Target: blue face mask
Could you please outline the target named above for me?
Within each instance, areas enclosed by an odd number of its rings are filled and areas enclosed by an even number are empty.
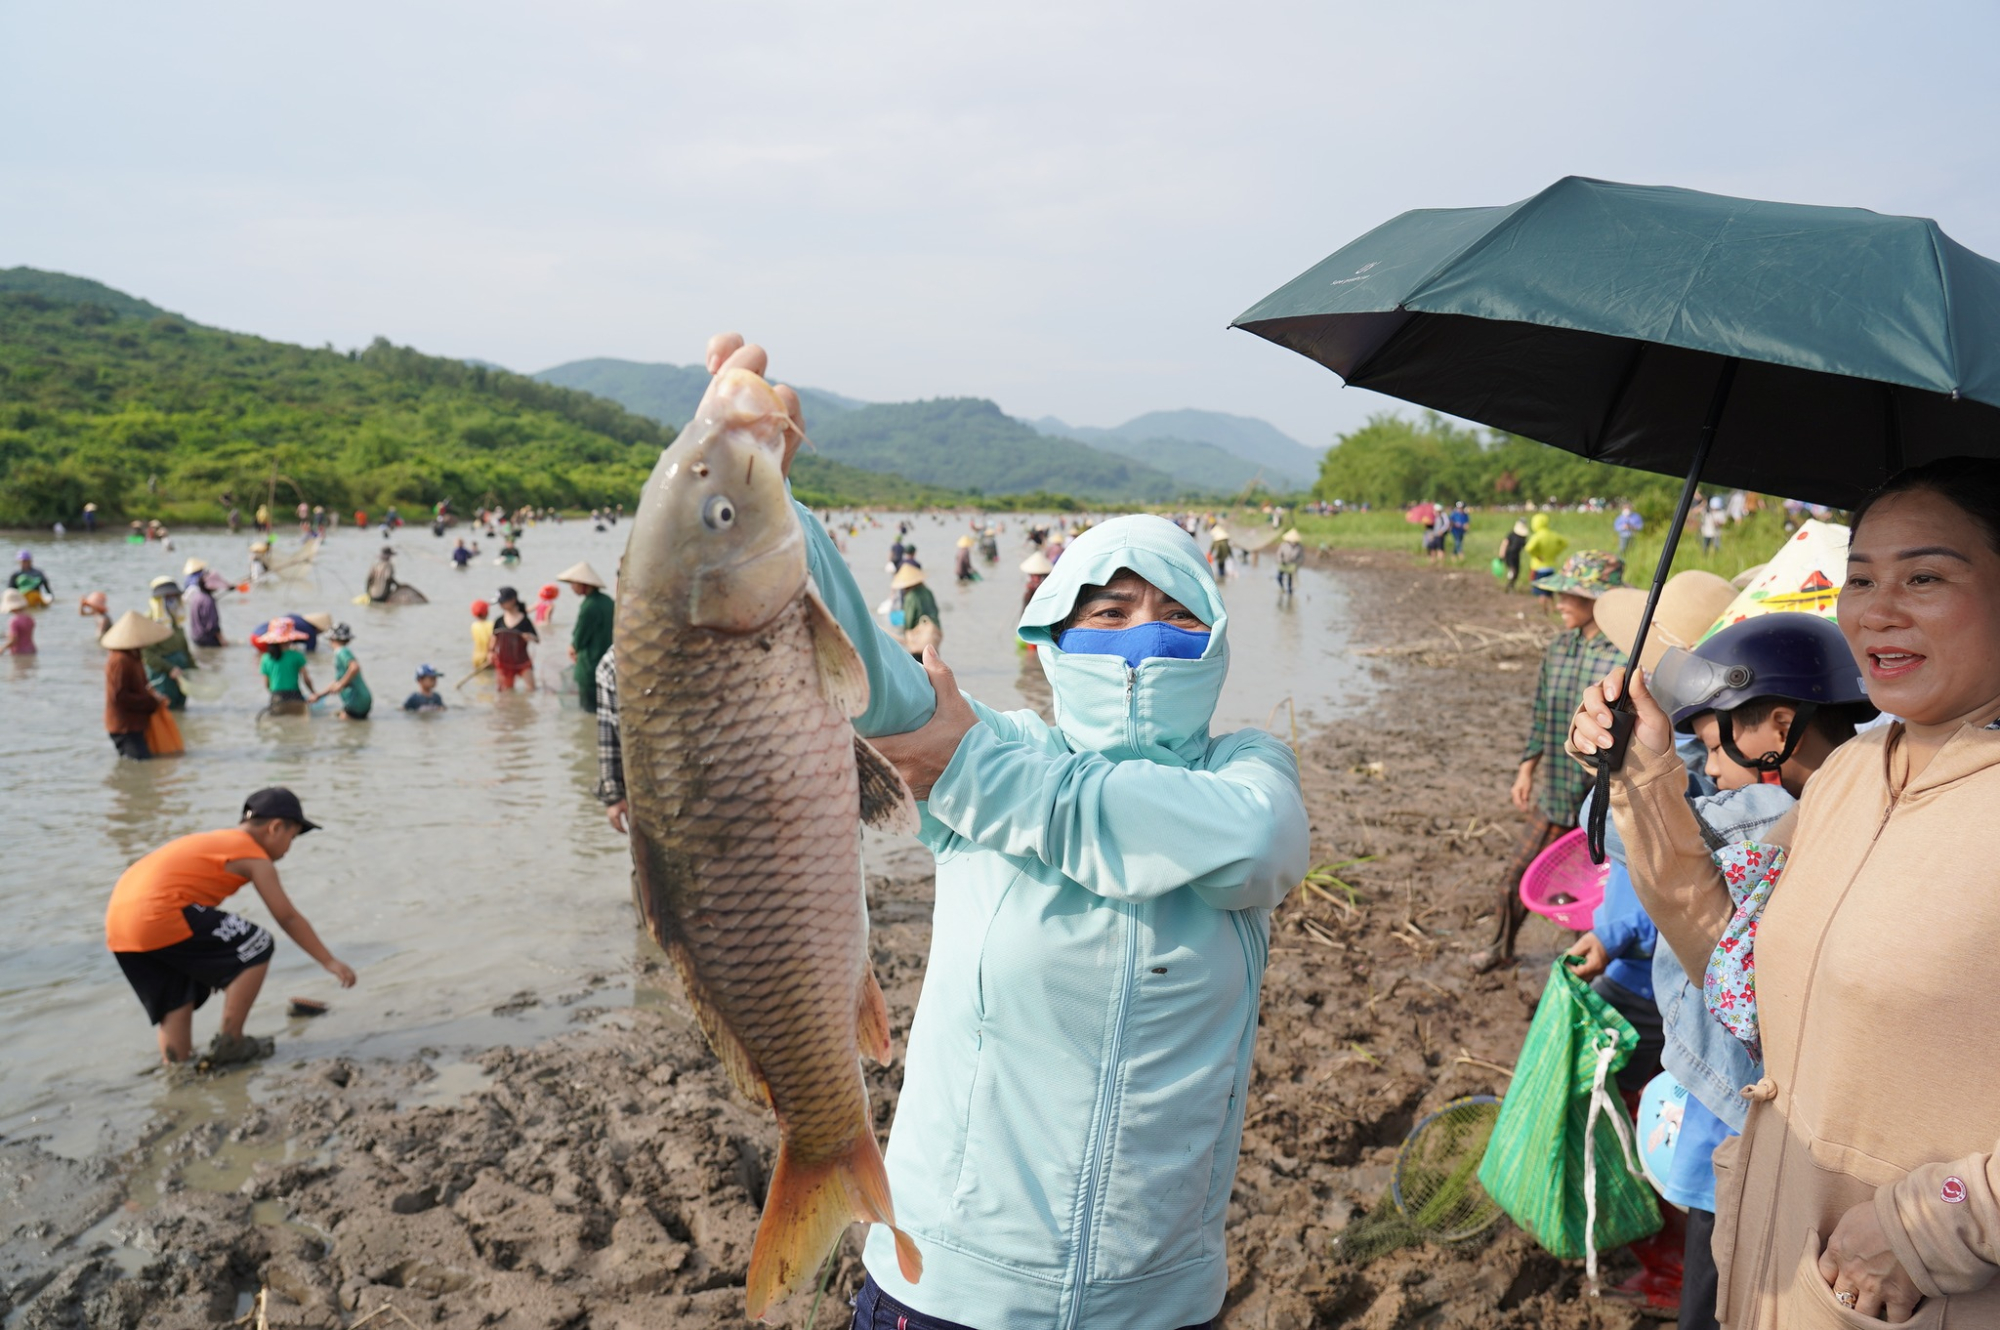
[[[1122,658],[1135,669],[1147,659],[1198,659],[1203,655],[1210,638],[1210,632],[1184,630],[1161,621],[1151,621],[1116,630],[1073,628],[1062,633],[1056,640],[1060,650],[1072,654],[1100,654]]]

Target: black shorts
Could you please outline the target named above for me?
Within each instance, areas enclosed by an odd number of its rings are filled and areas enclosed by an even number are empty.
[[[265,929],[241,917],[212,907],[190,904],[181,911],[193,933],[190,938],[153,951],[113,953],[153,1024],[158,1025],[168,1013],[186,1006],[200,1007],[212,990],[225,988],[244,971],[271,960],[275,941]]]

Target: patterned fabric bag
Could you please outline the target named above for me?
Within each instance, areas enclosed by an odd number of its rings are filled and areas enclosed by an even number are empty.
[[[1632,1147],[1632,1124],[1610,1078],[1626,1063],[1639,1038],[1630,1023],[1575,975],[1569,965],[1580,957],[1558,957],[1532,1022],[1479,1171],[1479,1182],[1498,1205],[1551,1253],[1563,1259],[1584,1258],[1592,1289],[1596,1286],[1597,1253],[1651,1235],[1662,1226],[1653,1191],[1644,1179]]]
[[[1762,913],[1787,861],[1785,849],[1755,842],[1744,842],[1717,850],[1713,856],[1727,883],[1736,907],[1710,959],[1703,981],[1704,1002],[1713,1017],[1745,1044],[1754,1059],[1762,1060],[1755,987],[1755,939]]]

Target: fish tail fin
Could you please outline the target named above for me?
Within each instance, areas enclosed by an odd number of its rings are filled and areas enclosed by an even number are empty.
[[[747,1273],[746,1310],[753,1319],[761,1319],[767,1310],[793,1294],[820,1269],[850,1222],[889,1224],[894,1231],[899,1265],[904,1277],[914,1283],[921,1276],[922,1262],[914,1242],[894,1225],[885,1168],[871,1129],[865,1126],[843,1154],[809,1163],[792,1158],[788,1141],[780,1144]]]

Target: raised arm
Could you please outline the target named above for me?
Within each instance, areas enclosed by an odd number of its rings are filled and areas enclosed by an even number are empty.
[[[1006,854],[1039,859],[1097,895],[1143,901],[1187,885],[1218,910],[1276,906],[1309,868],[1308,827],[1294,756],[1282,742],[1254,731],[1238,737],[1220,767],[1191,771],[1145,761],[1115,762],[1095,752],[1053,753],[1003,736],[996,728],[980,723],[967,730],[952,760],[930,790],[927,810],[939,823],[965,839]]]
[[[920,728],[932,716],[936,696],[925,670],[875,620],[856,581],[822,523],[808,508],[794,500],[794,506],[805,533],[809,571],[821,598],[851,640],[867,670],[870,700],[867,709],[853,721],[857,731],[865,736],[902,733]]]
[[[1637,678],[1632,696],[1639,717],[1623,766],[1610,782],[1610,809],[1624,846],[1631,882],[1645,910],[1689,976],[1705,975],[1712,953],[1733,913],[1733,901],[1686,797],[1687,769],[1673,748],[1671,723]],[[1608,740],[1610,726],[1609,705],[1625,681],[1621,668],[1588,690],[1572,722],[1569,752],[1581,762]]]

